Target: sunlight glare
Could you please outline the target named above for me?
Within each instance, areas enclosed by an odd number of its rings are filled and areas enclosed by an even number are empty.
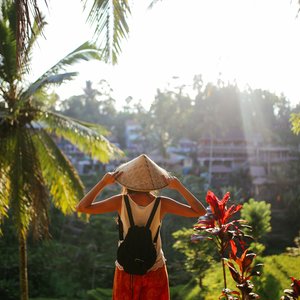
[[[224,82],[236,82],[242,87],[247,84],[254,88],[267,89],[275,93],[283,93],[295,103],[299,101],[299,86],[297,81],[299,77],[300,61],[298,57],[300,52],[300,26],[295,3],[284,0],[273,1],[269,0],[185,0],[166,0],[160,1],[150,10],[146,10],[150,1],[132,1],[131,33],[128,41],[124,41],[118,65],[110,66],[100,62],[84,63],[80,65],[80,77],[73,82],[63,85],[59,90],[60,97],[67,97],[81,92],[86,80],[91,80],[95,83],[107,78],[113,88],[115,97],[120,102],[129,96],[145,101],[145,105],[152,102],[157,88],[164,88],[174,75],[191,84],[194,75],[202,74],[205,80],[214,82],[221,76]],[[45,64],[52,65],[55,59],[60,58],[93,35],[85,22],[80,1],[68,0],[51,0],[49,28],[46,33],[47,41],[40,43],[40,53],[36,59],[40,70]]]

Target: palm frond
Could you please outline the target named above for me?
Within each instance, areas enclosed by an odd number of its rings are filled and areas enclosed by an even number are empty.
[[[39,238],[44,235],[48,235],[48,227],[49,219],[48,217],[49,201],[48,202],[49,197],[46,184],[43,177],[40,163],[38,159],[38,154],[35,148],[33,141],[33,133],[30,128],[26,128],[21,130],[21,141],[23,146],[22,148],[23,170],[22,170],[24,181],[24,195],[27,200],[27,203],[30,203],[29,212],[30,216],[30,220],[32,227],[34,236]]]
[[[27,234],[29,227],[31,219],[28,213],[28,209],[30,205],[25,196],[24,189],[24,181],[22,169],[23,169],[22,162],[23,164],[22,154],[21,156],[22,150],[21,133],[17,130],[13,131],[14,144],[12,149],[12,153],[14,158],[12,162],[9,174],[10,183],[11,187],[10,199],[9,200],[10,204],[9,208],[11,212],[14,223],[20,233],[24,236]]]
[[[91,25],[96,24],[95,29],[95,34],[99,42],[100,48],[103,49],[104,54],[104,58],[106,62],[111,61],[114,65],[117,61],[117,58],[121,52],[120,44],[123,39],[127,38],[129,31],[129,27],[127,22],[128,16],[130,13],[130,8],[129,4],[127,0],[119,1],[121,0],[95,0],[93,5],[89,13],[88,20]]]
[[[29,97],[33,95],[40,90],[46,86],[51,84],[52,85],[59,85],[68,80],[72,80],[79,73],[75,72],[70,72],[66,73],[46,76],[41,77],[33,83],[21,94],[20,99],[24,99],[25,100],[29,99]]]
[[[79,47],[70,53],[53,66],[28,87],[28,89],[22,93],[21,98],[26,99],[31,96],[36,92],[47,85],[52,84],[60,84],[67,80],[72,80],[79,73],[75,72],[69,72],[58,74],[61,71],[65,70],[66,67],[72,65],[77,62],[84,60],[87,61],[91,59],[101,59],[101,54],[99,50],[94,45],[89,42],[85,42]]]
[[[84,187],[74,167],[65,155],[61,151],[49,135],[42,129],[38,130],[35,130],[34,143],[38,153],[38,158],[41,165],[43,176],[49,188],[53,203],[58,208],[65,214],[68,214],[74,212],[77,202],[83,197]]]
[[[12,13],[12,6],[6,3],[2,3],[2,16],[0,19],[0,55],[1,59],[0,68],[0,78],[7,82],[13,82],[17,75],[16,58],[16,43],[15,36],[13,30],[14,29],[13,24],[11,24],[10,16]]]
[[[26,236],[31,224],[33,225],[34,232],[47,232],[48,228],[48,218],[47,211],[48,207],[46,186],[41,175],[41,170],[34,146],[32,142],[31,134],[28,128],[19,128],[14,131],[15,135],[15,143],[13,150],[14,159],[9,172],[11,186],[10,199],[10,208],[15,223],[20,233],[24,236]]]
[[[126,38],[129,31],[129,28],[127,22],[126,10],[130,12],[129,8],[128,3],[127,1],[122,1],[114,0],[113,3],[114,4],[113,9],[114,16],[113,37],[113,45],[112,56],[114,65],[117,61],[118,56],[121,52],[121,41]]]
[[[0,237],[2,234],[1,225],[3,224],[4,220],[4,219],[8,217],[9,201],[10,186],[10,182],[8,177],[6,173],[7,173],[8,169],[5,170],[1,169],[0,180]]]
[[[87,61],[93,59],[101,60],[102,56],[101,52],[93,43],[89,42],[85,42],[76,49],[67,55],[48,70],[41,76],[41,78],[50,76],[51,75],[57,74],[63,70],[64,70],[69,66],[81,61]]]
[[[163,0],[152,0],[149,5],[148,8],[151,9],[155,6],[157,2],[161,1]]]
[[[10,196],[9,196],[11,191],[10,184],[10,180],[9,176],[10,168],[13,162],[12,147],[13,149],[14,141],[10,135],[6,138],[1,138],[0,149],[0,154],[1,152],[0,159],[0,225],[1,225],[6,217],[8,217],[8,213]],[[0,236],[2,234],[0,226]]]
[[[58,136],[58,137],[62,137],[69,141],[73,144],[77,146],[79,150],[102,162],[107,162],[111,159],[115,159],[123,155],[123,152],[113,144],[108,141],[102,134],[99,134],[99,132],[103,131],[103,127],[99,125],[94,124],[90,124],[86,122],[81,122],[71,118],[52,112],[41,112],[39,116],[39,121],[42,126],[49,132]]]
[[[25,74],[29,72],[31,68],[30,69],[31,56],[34,44],[38,41],[37,40],[43,33],[44,28],[47,24],[46,20],[45,22],[45,18],[41,13],[39,17],[35,16],[32,29],[28,36],[28,39],[26,47],[24,50],[24,55],[25,59],[21,62],[20,68],[22,69],[24,75]]]

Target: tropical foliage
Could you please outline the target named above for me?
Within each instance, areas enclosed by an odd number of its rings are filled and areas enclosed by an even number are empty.
[[[243,246],[244,242],[242,238],[243,238],[244,234],[239,228],[240,223],[244,221],[240,220],[234,220],[229,222],[229,219],[233,217],[233,215],[241,209],[243,205],[237,205],[233,204],[227,209],[227,203],[230,198],[230,194],[226,193],[223,199],[219,200],[217,196],[211,191],[207,191],[206,201],[209,205],[207,212],[204,217],[200,217],[197,223],[194,227],[197,231],[205,233],[204,235],[200,234],[196,234],[192,236],[192,240],[212,239],[216,244],[218,248],[220,254],[222,258],[226,256],[226,250],[230,249],[234,255],[237,253],[237,246],[236,241]]]
[[[203,280],[206,272],[216,260],[217,254],[215,250],[214,245],[210,243],[192,243],[190,237],[193,233],[193,229],[182,228],[172,234],[176,242],[173,244],[173,248],[184,254],[184,266],[187,271],[192,274],[192,276],[198,283],[201,289],[203,286]]]
[[[230,196],[227,192],[221,201],[210,191],[208,191],[206,200],[209,205],[208,212],[204,217],[200,217],[194,228],[199,231],[204,231],[206,235],[202,235],[196,234],[191,236],[193,241],[201,241],[208,239],[215,241],[222,260],[224,287],[218,299],[231,300],[237,300],[241,299],[246,300],[261,298],[258,294],[253,292],[254,284],[251,280],[253,276],[260,276],[263,263],[253,263],[256,256],[254,252],[250,250],[244,241],[245,235],[238,227],[244,220],[237,220],[228,222],[228,219],[241,209],[242,205],[231,205],[228,209],[226,205]],[[300,281],[292,277],[292,289],[284,291],[285,295],[280,298],[285,300],[292,299],[290,300],[298,299],[300,288]],[[225,264],[226,264],[230,272],[232,279],[234,280],[239,291],[233,290],[227,287]],[[254,206],[254,202],[253,198],[244,216],[254,215],[250,212],[257,211],[249,208]],[[271,218],[267,218],[267,221],[262,231],[267,232],[270,228],[269,222]],[[262,202],[260,209],[262,213],[267,212],[266,203]],[[252,232],[256,235],[256,238],[261,236],[257,229]],[[236,237],[238,237],[239,244],[232,240]],[[255,226],[254,218],[250,219]],[[227,259],[225,251],[228,247]],[[268,297],[269,291],[264,291]],[[239,255],[237,254],[241,249],[242,253]],[[248,224],[246,228],[252,228]],[[212,238],[207,237],[208,233]],[[270,216],[268,212],[266,216]],[[230,232],[228,229],[231,227]]]
[[[284,289],[288,288],[292,282],[290,278],[287,274],[287,267],[288,265],[288,274],[296,274],[299,279],[299,269],[300,257],[293,257],[283,254],[264,257],[256,257],[255,259],[256,263],[263,263],[263,273],[259,276],[254,276],[251,281],[255,286],[255,293],[259,294],[261,299],[265,300],[270,299],[279,300],[282,295],[283,295]],[[223,287],[223,272],[219,265],[220,264],[215,264],[207,271],[203,281],[203,288],[201,288],[193,281],[175,287],[173,291],[174,292],[172,300],[196,300],[200,299],[211,300],[217,300]],[[228,275],[228,289],[236,290],[236,283],[232,278],[229,269],[225,268]]]
[[[129,29],[127,21],[130,13],[129,0],[113,1],[107,0],[95,1],[91,0],[89,1],[82,1],[83,7],[89,11],[88,17],[88,21],[94,28],[95,32],[95,36],[99,41],[98,45],[101,49],[101,54],[104,60],[116,63],[117,58],[121,51],[121,41],[128,36]],[[22,60],[27,59],[27,54],[30,41],[32,36],[35,32],[36,25],[41,31],[43,27],[43,19],[40,7],[42,5],[36,0],[22,0],[20,1],[16,1],[16,37],[17,53],[16,57],[17,61],[21,63]],[[51,0],[44,0],[46,4]],[[32,19],[34,19],[34,23],[32,23]]]
[[[242,219],[246,220],[250,227],[245,229],[245,233],[251,234],[253,241],[250,246],[250,247],[256,254],[260,254],[264,251],[265,247],[262,243],[264,238],[271,230],[271,204],[264,201],[256,201],[252,198],[247,201],[247,202],[243,204],[243,208],[241,211],[241,215]]]
[[[33,230],[35,236],[39,238],[48,234],[48,212],[50,205],[50,201],[65,214],[74,212],[75,205],[83,194],[83,184],[69,160],[57,146],[53,137],[64,138],[77,145],[79,149],[102,161],[106,162],[115,155],[120,154],[119,150],[104,137],[105,130],[100,126],[62,116],[51,109],[51,98],[47,93],[47,87],[72,79],[77,74],[73,72],[66,72],[66,67],[81,60],[102,59],[101,53],[91,44],[87,42],[80,46],[57,63],[32,83],[26,82],[26,76],[30,69],[30,61],[32,48],[46,23],[40,14],[39,20],[35,19],[32,25],[32,31],[27,41],[26,48],[20,61],[17,56],[18,45],[17,16],[17,7],[14,1],[4,1],[1,6],[0,23],[0,151],[0,222],[2,223],[7,216],[12,218],[19,236],[20,250],[20,276],[22,292],[22,299],[28,299],[27,274],[26,240],[29,230]]]
[[[258,295],[252,292],[254,285],[250,280],[253,276],[262,274],[260,270],[263,264],[257,264],[253,266],[252,263],[256,256],[257,255],[247,249],[242,253],[241,258],[233,255],[231,257],[231,261],[227,261],[227,265],[230,271],[231,275],[233,279],[237,284],[237,286],[241,292],[222,290],[226,300],[232,298],[228,298],[228,295],[232,296],[233,294],[232,300],[241,298],[240,297],[242,294],[242,299],[258,299],[259,297]],[[234,296],[237,295],[237,298]]]
[[[261,274],[256,269],[262,265],[251,266],[253,260],[256,254],[248,252],[244,238],[245,238],[245,234],[240,228],[244,222],[244,220],[237,220],[229,221],[238,211],[242,209],[242,205],[237,205],[233,204],[229,207],[227,206],[230,196],[228,191],[220,201],[212,191],[208,191],[206,198],[206,202],[210,205],[205,216],[200,217],[197,223],[193,228],[197,231],[204,232],[204,235],[196,234],[192,235],[192,240],[196,241],[210,239],[214,241],[216,245],[222,261],[224,286],[222,293],[219,299],[225,299],[236,300],[241,299],[245,300],[256,299],[260,296],[252,292],[253,286],[250,280],[253,275],[257,275]],[[225,265],[227,265],[233,278],[241,292],[232,290],[227,287],[227,283]],[[238,265],[238,269],[234,266],[233,260]],[[238,255],[238,251],[242,250],[242,253],[240,257]]]

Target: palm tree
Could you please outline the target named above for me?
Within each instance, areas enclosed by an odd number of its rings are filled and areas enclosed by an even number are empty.
[[[74,212],[75,203],[83,196],[83,185],[73,166],[68,159],[57,146],[53,138],[55,136],[64,138],[77,145],[79,149],[104,162],[119,154],[120,150],[115,147],[103,136],[104,130],[101,126],[78,121],[61,115],[51,109],[51,100],[46,89],[49,85],[59,84],[74,77],[76,72],[66,72],[66,67],[80,60],[101,59],[99,51],[89,43],[85,43],[69,54],[46,72],[33,83],[26,83],[26,76],[29,72],[32,46],[46,23],[41,16],[40,26],[34,21],[31,34],[26,45],[25,57],[17,63],[16,51],[18,34],[16,28],[17,16],[17,7],[13,0],[7,0],[2,3],[0,17],[0,225],[6,217],[11,217],[16,225],[19,241],[20,267],[21,300],[28,300],[27,263],[26,240],[30,229],[38,238],[47,233],[48,227],[48,209],[51,203],[65,214]]]
[[[117,62],[117,58],[121,51],[121,40],[127,37],[129,31],[129,27],[127,21],[130,11],[129,0],[81,0],[85,9],[89,8],[88,20],[91,25],[95,25],[95,35],[100,41],[98,46],[102,48],[103,60],[115,63]],[[33,29],[31,21],[32,14],[39,27],[42,25],[42,19],[40,9],[40,4],[38,0],[15,0],[17,19],[16,27],[17,57],[18,62],[26,57],[26,50],[27,42]],[[47,4],[50,0],[43,0]]]

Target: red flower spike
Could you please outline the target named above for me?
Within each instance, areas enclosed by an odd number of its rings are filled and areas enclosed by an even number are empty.
[[[229,270],[234,281],[240,284],[242,281],[242,279],[239,273],[236,269],[234,265],[230,262],[227,262],[227,267],[228,265]]]
[[[256,254],[254,253],[250,253],[246,254],[246,255],[243,261],[242,262],[243,271],[246,272],[248,271],[248,269],[252,263],[254,258],[256,257]]]
[[[225,210],[224,215],[222,221],[223,224],[226,223],[227,220],[234,214],[242,208],[242,205],[236,205],[238,206],[232,205],[229,209]]]
[[[206,198],[206,202],[210,205],[211,210],[215,217],[216,221],[217,221],[221,224],[226,224],[226,223],[230,217],[242,208],[242,205],[232,205],[228,210],[226,206],[226,205],[228,201],[230,198],[230,193],[228,192],[225,194],[222,200],[219,200],[216,196],[212,191],[208,191],[207,194]]]
[[[224,208],[225,207],[227,203],[230,198],[230,194],[228,191],[223,197],[223,198],[220,202],[220,207]]]
[[[293,282],[291,286],[292,286],[293,290],[293,291],[298,298],[300,295],[300,280],[295,279],[297,278],[292,277],[291,278]]]
[[[206,202],[210,205],[212,212],[218,220],[222,218],[222,213],[220,209],[219,200],[212,191],[208,191],[207,194],[206,198]]]
[[[235,241],[231,239],[229,242],[230,242],[230,244],[233,256],[236,257],[237,251],[237,247],[235,242],[233,242]]]

